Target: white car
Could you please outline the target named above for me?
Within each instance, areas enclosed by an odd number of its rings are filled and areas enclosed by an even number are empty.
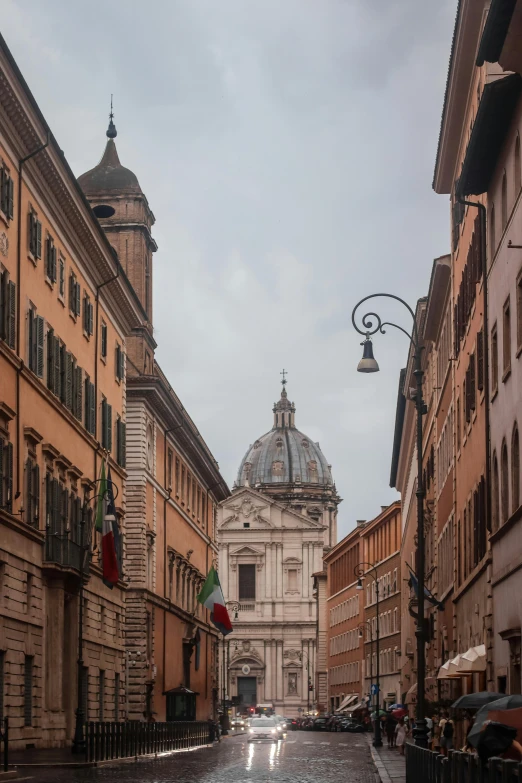
[[[264,740],[274,741],[277,742],[280,736],[280,732],[277,727],[278,725],[275,719],[270,717],[251,718],[248,734],[248,742]]]
[[[276,723],[276,727],[278,734],[281,739],[285,739],[287,732],[287,726],[286,722],[283,717],[275,714],[271,717]]]

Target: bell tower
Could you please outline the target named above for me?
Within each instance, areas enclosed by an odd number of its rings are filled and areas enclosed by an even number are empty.
[[[147,323],[135,332],[128,342],[127,352],[138,372],[145,374],[152,374],[154,350],[156,346],[153,336],[152,257],[157,248],[151,232],[155,219],[135,174],[129,169],[121,165],[115,143],[117,132],[114,122],[111,97],[111,109],[105,150],[99,164],[79,177],[78,182],[89,201],[119,259],[122,269],[129,280],[147,316]]]

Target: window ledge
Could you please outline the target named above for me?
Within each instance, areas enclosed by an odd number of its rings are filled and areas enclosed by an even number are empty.
[[[502,376],[502,382],[505,383],[508,379],[511,374],[511,365],[509,365],[504,371],[504,372]]]
[[[73,322],[76,324],[77,320],[77,316],[71,311],[69,311],[69,315]]]
[[[52,290],[54,290],[54,284],[50,278],[46,275],[45,278],[45,282],[49,287]]]
[[[107,362],[107,357],[105,356],[100,356],[100,359],[106,366]]]
[[[38,259],[30,252],[28,252],[27,257],[35,267],[37,267],[38,263]]]
[[[492,403],[497,396],[498,394],[498,386],[492,390],[491,399],[491,401]]]
[[[10,226],[10,221],[2,210],[0,210],[0,221],[4,223],[4,224],[8,229]]]
[[[522,352],[522,344],[521,344],[517,347],[516,351],[516,355],[515,353],[516,358],[520,358],[519,357]]]

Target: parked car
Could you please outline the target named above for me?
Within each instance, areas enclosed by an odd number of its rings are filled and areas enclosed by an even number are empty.
[[[339,730],[343,732],[359,733],[365,731],[365,726],[354,719],[347,719],[349,718],[341,720],[339,726]]]
[[[248,742],[267,740],[273,742],[277,742],[279,738],[279,733],[277,729],[277,723],[275,719],[270,717],[251,718],[248,733]]]
[[[279,715],[273,715],[272,717],[276,723],[276,727],[278,734],[281,739],[286,739],[287,732],[287,728],[286,723],[283,718]]]
[[[328,729],[327,722],[327,718],[323,717],[318,717],[313,721],[313,725],[312,727],[314,731],[321,731],[326,730]]]
[[[239,716],[237,716],[231,720],[231,728],[237,731],[245,731],[247,726],[247,724],[245,720]]]

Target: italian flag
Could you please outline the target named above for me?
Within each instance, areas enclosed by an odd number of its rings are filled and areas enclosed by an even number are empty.
[[[201,591],[197,596],[197,600],[211,612],[211,620],[218,630],[225,636],[233,631],[226,606],[224,597],[217,572],[212,565]]]
[[[101,466],[100,477],[98,488],[98,503],[96,521],[96,530],[102,533],[102,558],[103,580],[106,585],[112,589],[120,578],[116,546],[115,528],[117,527],[114,496],[110,471],[107,478],[104,459]]]

